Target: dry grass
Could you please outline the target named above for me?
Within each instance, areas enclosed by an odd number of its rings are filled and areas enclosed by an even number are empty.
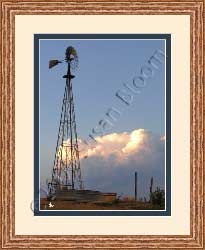
[[[133,200],[117,200],[111,203],[107,203],[97,202],[93,203],[89,202],[82,202],[66,201],[62,201],[56,200],[52,201],[52,205],[54,205],[54,207],[50,208],[49,205],[50,201],[45,198],[41,198],[40,204],[41,206],[41,210],[47,209],[45,210],[146,210],[163,209],[165,208],[160,208],[156,206],[153,206],[151,203],[147,202],[136,201],[132,199]]]

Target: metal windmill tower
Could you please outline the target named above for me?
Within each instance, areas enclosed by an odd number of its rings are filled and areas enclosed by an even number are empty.
[[[73,189],[82,190],[83,188],[80,164],[79,158],[78,139],[77,135],[76,126],[74,106],[74,101],[72,87],[72,80],[75,76],[71,74],[71,70],[76,68],[78,65],[78,56],[76,50],[71,46],[66,49],[65,57],[64,61],[54,60],[49,61],[49,68],[51,68],[62,62],[66,62],[67,66],[67,74],[62,77],[66,79],[66,82],[61,112],[59,130],[57,140],[57,142],[51,181],[48,184],[50,194],[54,193],[57,190],[75,190]]]

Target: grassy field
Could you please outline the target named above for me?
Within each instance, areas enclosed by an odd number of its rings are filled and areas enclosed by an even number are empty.
[[[150,210],[165,209],[162,207],[160,207],[152,204],[148,202],[138,201],[130,200],[132,201],[122,200],[117,200],[113,202],[106,203],[94,202],[96,203],[86,202],[62,201],[56,200],[55,200],[51,202],[53,206],[54,207],[49,207],[49,205],[50,201],[45,198],[41,198],[40,204],[41,206],[41,210],[92,210]]]

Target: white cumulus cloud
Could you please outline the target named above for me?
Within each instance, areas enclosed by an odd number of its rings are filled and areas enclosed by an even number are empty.
[[[138,187],[140,196],[148,196],[150,179],[153,175],[155,185],[164,188],[165,148],[165,139],[163,135],[158,136],[153,134],[149,131],[142,129],[136,129],[129,133],[127,132],[110,134],[100,137],[94,139],[98,142],[87,149],[81,149],[85,146],[79,141],[81,164],[85,183],[85,187],[98,190],[122,193],[125,195],[133,195],[134,189],[134,172],[138,171]]]

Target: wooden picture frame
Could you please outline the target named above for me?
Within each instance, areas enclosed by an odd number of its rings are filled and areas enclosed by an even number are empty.
[[[1,96],[1,103],[0,107],[1,119],[1,166],[0,170],[1,182],[0,188],[1,198],[0,214],[1,230],[1,242],[0,249],[49,249],[53,248],[62,249],[158,249],[199,249],[197,248],[205,249],[204,236],[204,162],[204,96],[204,59],[203,55],[204,47],[204,1],[196,1],[192,0],[186,1],[163,1],[159,0],[153,1],[131,1],[127,0],[119,1],[91,1],[87,0],[55,1],[55,0],[47,2],[39,0],[33,1],[21,1],[15,0],[7,1],[1,0]],[[108,14],[113,15],[117,14],[124,15],[189,15],[191,20],[190,39],[191,43],[190,50],[191,59],[190,70],[191,74],[190,99],[191,103],[190,110],[191,123],[190,160],[191,184],[190,182],[191,191],[190,216],[191,220],[190,227],[190,235],[114,235],[110,236],[104,235],[41,235],[15,235],[15,122],[15,24],[15,15],[47,15],[51,14],[60,15],[92,15],[104,15]]]

